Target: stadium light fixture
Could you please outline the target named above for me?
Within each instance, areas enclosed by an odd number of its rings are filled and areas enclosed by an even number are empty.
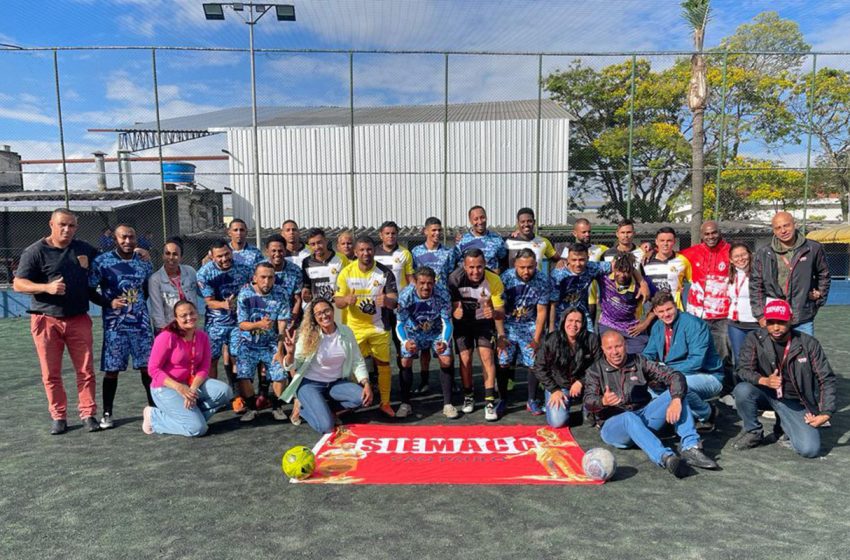
[[[295,5],[286,4],[243,2],[225,2],[223,3],[204,3],[203,8],[206,20],[225,20],[224,7],[228,7],[233,11],[238,13],[243,20],[249,27],[252,115],[254,196],[253,207],[253,218],[256,235],[256,242],[258,247],[262,247],[260,203],[259,147],[257,113],[256,88],[255,52],[254,43],[254,26],[269,11],[274,8],[278,21],[295,21]]]
[[[208,20],[225,20],[224,12],[222,4],[204,3],[203,7],[205,18]]]

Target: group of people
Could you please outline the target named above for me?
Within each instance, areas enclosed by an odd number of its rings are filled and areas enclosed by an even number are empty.
[[[32,331],[56,435],[67,430],[67,400],[62,386],[61,361],[67,345],[77,376],[80,418],[90,431],[111,428],[119,374],[133,361],[148,395],[141,428],[147,433],[203,435],[210,415],[228,405],[248,423],[267,407],[277,421],[306,422],[318,432],[330,432],[345,411],[375,404],[386,417],[407,417],[413,413],[413,393],[428,393],[430,360],[437,358],[444,416],[450,420],[475,412],[477,402],[473,381],[473,358],[476,352],[482,366],[484,420],[497,422],[506,412],[519,365],[527,369],[526,409],[557,428],[569,424],[571,404],[580,404],[585,420],[600,427],[602,440],[615,447],[639,446],[658,465],[681,477],[683,462],[699,468],[719,468],[702,450],[701,435],[715,428],[718,398],[734,406],[744,425],[735,447],[753,448],[766,440],[759,417],[763,410],[775,410],[774,438],[808,458],[820,453],[819,431],[835,411],[835,377],[814,332],[814,317],[828,296],[830,278],[822,247],[799,234],[789,213],[774,216],[772,241],[754,254],[745,243],[726,243],[714,221],[703,223],[700,242],[678,253],[675,229],[660,227],[652,242],[636,245],[633,221],[618,223],[614,248],[591,243],[591,223],[580,218],[573,228],[574,241],[557,247],[536,233],[534,211],[520,208],[515,229],[506,239],[488,228],[486,209],[475,205],[468,213],[470,227],[450,248],[443,244],[443,224],[433,216],[424,222],[424,243],[410,251],[398,244],[399,226],[389,221],[379,226],[380,239],[340,234],[333,249],[322,228],[309,229],[303,242],[298,225],[290,219],[258,249],[248,243],[246,222],[234,218],[224,239],[213,242],[198,271],[182,262],[182,240],[169,238],[162,249],[163,266],[156,273],[133,228],[123,223],[113,229],[114,246],[103,253],[74,237],[78,218],[68,210],[57,209],[50,218],[50,235],[24,250],[13,288],[32,295]],[[103,414],[97,421],[89,301],[103,307]],[[655,433],[665,424],[672,424],[681,439],[678,453],[663,445]],[[392,406],[391,343],[395,348],[400,404]],[[455,355],[459,363],[462,400],[453,403]],[[420,360],[421,382],[414,390],[413,365]],[[198,324],[200,298],[206,307],[203,331]],[[368,357],[376,369],[377,389],[371,385]],[[226,378],[217,379],[220,361]]]

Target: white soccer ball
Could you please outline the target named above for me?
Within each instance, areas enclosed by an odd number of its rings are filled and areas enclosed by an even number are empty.
[[[586,452],[582,460],[582,466],[586,476],[594,480],[605,481],[609,480],[615,473],[617,466],[615,457],[609,450],[602,448],[592,448]]]

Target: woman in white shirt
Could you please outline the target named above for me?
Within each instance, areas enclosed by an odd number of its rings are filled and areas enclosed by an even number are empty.
[[[729,287],[728,292],[731,301],[728,318],[728,335],[732,350],[733,357],[736,361],[747,335],[751,332],[759,328],[758,320],[752,315],[749,293],[750,271],[752,259],[752,252],[747,245],[741,242],[733,242],[730,247]]]
[[[163,251],[163,266],[148,279],[148,302],[150,314],[155,333],[159,333],[174,320],[173,308],[178,301],[185,300],[197,305],[198,301],[198,290],[196,272],[192,267],[181,264],[183,248],[181,238],[173,237],[166,241]]]
[[[288,402],[296,395],[301,407],[300,414],[314,430],[320,433],[329,433],[334,429],[335,421],[334,410],[354,409],[371,404],[373,396],[365,363],[351,328],[334,323],[334,307],[325,300],[316,299],[306,309],[304,319],[296,337],[284,332],[283,339],[285,351],[284,368],[295,372],[292,381],[281,397]],[[352,373],[358,383],[350,381]]]

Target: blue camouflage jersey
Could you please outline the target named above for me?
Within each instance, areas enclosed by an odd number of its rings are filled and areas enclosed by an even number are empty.
[[[505,316],[505,323],[506,327],[522,325],[528,325],[532,327],[536,324],[537,316],[537,305],[549,305],[552,289],[551,280],[544,274],[538,271],[527,283],[517,276],[515,269],[511,269],[500,276],[504,286]]]
[[[448,276],[456,266],[456,256],[454,250],[444,247],[441,243],[436,249],[432,250],[428,249],[424,243],[413,248],[411,252],[414,263],[414,269],[425,266],[431,268],[436,274],[436,283],[446,289]]]
[[[483,236],[478,237],[469,232],[465,233],[454,248],[455,254],[455,261],[459,263],[462,260],[464,251],[472,248],[476,248],[482,250],[484,254],[486,267],[492,270],[496,270],[500,268],[500,261],[507,256],[507,248],[504,240],[497,234],[488,230]]]
[[[249,244],[246,244],[245,248],[239,251],[233,248],[229,242],[228,245],[231,249],[234,263],[240,264],[248,267],[253,270],[257,263],[261,262],[264,258],[261,251],[256,247]]]
[[[93,288],[99,287],[105,302],[102,313],[104,329],[109,330],[127,329],[132,330],[150,330],[150,322],[147,305],[147,282],[153,271],[153,266],[149,261],[145,261],[135,254],[129,259],[122,259],[115,250],[102,254],[94,259],[89,277],[89,286]],[[109,302],[121,297],[127,301],[127,305],[118,309],[113,309]]]
[[[215,263],[211,261],[201,267],[197,274],[199,290],[203,298],[212,298],[218,301],[226,301],[230,296],[234,296],[234,303],[230,311],[222,309],[206,309],[205,329],[207,330],[211,327],[232,327],[237,324],[235,295],[237,296],[242,287],[251,282],[253,275],[253,269],[234,262],[231,268],[227,270],[221,270]]]
[[[580,308],[591,322],[594,318],[590,317],[588,300],[590,287],[592,282],[600,279],[611,272],[611,264],[607,262],[588,262],[584,271],[579,274],[575,274],[566,268],[556,268],[551,273],[552,289],[550,301],[556,304],[556,312],[555,319],[557,324],[560,320],[561,316],[566,309],[572,306]]]
[[[299,295],[304,286],[304,272],[300,266],[288,260],[284,260],[284,268],[280,271],[275,271],[275,286],[281,288],[285,292],[288,305],[292,307],[295,295]],[[270,262],[266,260],[262,262]]]
[[[412,338],[419,343],[424,340],[428,339],[432,341],[438,339],[448,342],[451,338],[452,329],[451,312],[451,303],[448,291],[437,285],[429,299],[421,299],[416,292],[414,285],[409,285],[400,292],[397,310],[396,334],[402,342]]]
[[[265,295],[258,294],[252,285],[246,285],[238,293],[237,322],[256,322],[267,316],[273,321],[272,328],[268,330],[259,329],[250,331],[240,330],[241,350],[265,348],[276,346],[278,339],[278,331],[277,322],[291,319],[291,308],[288,302],[286,294],[282,287],[275,285],[269,293]]]

